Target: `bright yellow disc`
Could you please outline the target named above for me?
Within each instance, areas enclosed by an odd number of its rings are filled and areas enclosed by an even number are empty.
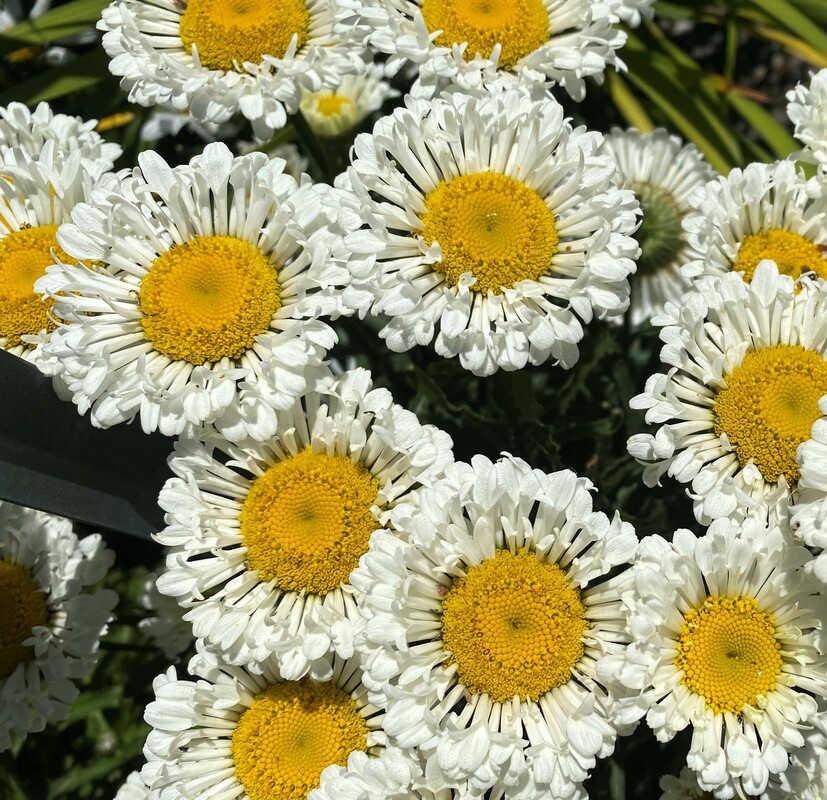
[[[557,251],[558,239],[554,216],[538,193],[521,182],[499,173],[486,172],[461,175],[440,184],[425,198],[426,212],[422,218],[423,227],[422,236],[428,245],[437,242],[442,249],[443,259],[437,266],[450,284],[456,285],[463,274],[469,272],[478,279],[472,288],[475,292],[501,294],[503,290],[522,280],[536,280],[552,270],[551,260]]]
[[[257,696],[248,710],[243,713],[233,734],[231,747],[236,777],[252,800],[304,800],[308,793],[319,786],[321,773],[327,767],[335,764],[344,766],[350,753],[356,750],[366,751],[368,729],[355,701],[342,689],[331,683],[317,683],[304,679],[272,686]]]
[[[474,694],[487,693],[496,702],[506,702],[515,696],[535,700],[550,690],[568,681],[572,670],[584,653],[583,637],[589,625],[579,591],[570,584],[558,565],[539,562],[532,553],[522,552],[515,554],[500,549],[493,558],[467,570],[466,576],[454,582],[442,602],[442,643],[456,663],[460,682]]]
[[[824,257],[824,249],[799,234],[783,229],[772,229],[747,236],[740,246],[733,270],[744,272],[744,280],[751,281],[756,268],[761,261],[767,259],[775,261],[780,272],[796,279],[806,272],[812,272],[821,278],[827,278],[827,262]]]
[[[728,712],[739,714],[745,706],[756,706],[758,698],[774,690],[776,679],[781,671],[782,663],[772,615],[759,610],[754,599],[739,596],[732,598],[708,598],[700,608],[691,610],[686,614],[677,647],[676,667],[684,672],[683,683],[692,691],[704,697],[707,707],[718,713]]]
[[[379,483],[365,468],[340,455],[315,454],[310,447],[295,456],[275,464],[253,483],[241,510],[240,523],[250,569],[258,570],[263,581],[275,580],[280,589],[324,594],[344,584],[367,549],[370,535],[380,527],[371,509],[377,502]]]
[[[31,637],[33,627],[46,625],[48,621],[48,611],[45,594],[37,588],[28,569],[14,562],[0,560],[0,595],[3,599],[0,603],[0,681],[9,676],[19,664],[28,662],[34,657],[33,649],[28,646],[23,646],[22,642]]]

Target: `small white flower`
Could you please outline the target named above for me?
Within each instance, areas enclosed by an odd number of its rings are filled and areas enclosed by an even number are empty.
[[[129,774],[126,780],[115,795],[114,800],[150,800],[149,792],[148,788],[141,778],[139,772],[136,771]]]
[[[192,646],[194,641],[191,625],[183,619],[183,611],[176,601],[160,593],[156,585],[157,576],[153,574],[146,579],[141,604],[150,614],[139,622],[138,626],[171,661]]]
[[[819,163],[823,168],[827,168],[827,69],[823,69],[816,73],[811,73],[809,86],[799,84],[785,96],[789,101],[787,109],[788,116],[795,126],[795,136],[804,144],[806,149],[801,155]]]

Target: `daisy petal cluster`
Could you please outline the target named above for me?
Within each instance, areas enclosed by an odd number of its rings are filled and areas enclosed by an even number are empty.
[[[690,485],[696,515],[701,522],[735,513],[743,514],[760,506],[785,516],[801,473],[800,445],[810,439],[812,426],[821,416],[819,402],[827,393],[827,329],[819,320],[827,311],[827,286],[821,281],[802,279],[798,284],[770,261],[759,264],[750,283],[737,271],[703,281],[703,290],[686,294],[679,305],[670,303],[655,323],[663,326],[661,358],[670,371],[649,376],[644,392],[631,400],[632,408],[645,409],[647,423],[659,426],[654,434],[636,434],[628,440],[628,450],[645,468],[643,478],[647,485],[655,486],[664,474]]]
[[[462,366],[477,375],[488,375],[500,369],[513,370],[552,359],[568,369],[577,361],[583,321],[626,311],[629,294],[628,278],[639,250],[632,236],[638,206],[631,192],[614,187],[612,159],[598,153],[601,135],[569,126],[558,103],[550,98],[534,102],[519,90],[507,90],[480,97],[451,93],[429,102],[408,98],[405,107],[378,121],[372,134],[356,137],[354,164],[340,183],[363,209],[367,227],[343,239],[340,248],[353,276],[344,301],[361,313],[383,314],[391,318],[380,334],[394,352],[433,342],[438,355],[459,358]]]
[[[669,741],[679,732],[691,726],[692,736],[686,764],[694,771],[701,789],[721,798],[763,794],[772,776],[775,781],[788,769],[790,754],[805,746],[804,732],[813,729],[818,711],[817,698],[827,692],[827,663],[821,637],[826,610],[817,585],[801,569],[811,556],[804,548],[794,545],[785,529],[752,518],[740,523],[727,519],[715,520],[701,539],[686,530],[677,530],[671,543],[657,536],[643,539],[632,580],[622,597],[630,612],[629,625],[633,641],[622,654],[609,656],[601,665],[605,673],[640,695],[618,700],[618,716],[628,723],[643,715],[659,741]]]
[[[797,278],[803,274],[812,273],[827,279],[827,190],[815,179],[807,179],[791,160],[771,164],[752,163],[744,169],[734,169],[726,176],[721,176],[699,188],[690,196],[689,203],[697,213],[687,216],[684,221],[690,252],[683,272],[688,278],[703,275],[720,275],[731,270],[743,273],[746,280],[751,280],[759,263],[767,259],[774,261],[782,273]]]
[[[0,507],[0,595],[4,598],[0,618],[0,753],[11,746],[11,736],[24,737],[29,733],[42,731],[47,721],[65,718],[78,691],[74,681],[89,675],[97,660],[99,639],[106,631],[118,596],[108,590],[89,592],[83,590],[102,579],[113,560],[113,554],[104,548],[101,537],[96,534],[78,540],[68,520],[1,502]]]
[[[146,617],[139,622],[138,626],[168,659],[172,660],[192,646],[193,642],[192,626],[183,619],[183,611],[175,600],[160,593],[156,587],[157,575],[149,575],[145,583],[141,604],[148,613]]]
[[[688,259],[689,250],[682,224],[685,219],[699,212],[689,205],[689,197],[696,188],[713,179],[714,172],[697,148],[662,129],[645,134],[633,129],[625,130],[613,129],[602,144],[601,152],[615,160],[618,169],[617,182],[620,187],[633,191],[643,213],[641,224],[634,236],[641,249],[632,283],[630,314],[633,325],[638,326],[662,312],[667,301],[678,301],[682,294],[692,286],[690,280],[681,274],[681,268]]]
[[[141,778],[139,772],[136,771],[129,774],[126,780],[115,795],[114,800],[150,800],[149,792],[148,788]]]
[[[74,259],[94,262],[93,269],[64,262],[48,269],[36,288],[53,298],[55,316],[62,321],[44,352],[60,364],[59,377],[82,414],[90,409],[93,425],[107,427],[139,417],[144,430],[176,435],[202,423],[215,423],[228,437],[265,439],[276,431],[276,414],[328,372],[322,361],[336,339],[334,331],[317,317],[345,313],[338,288],[347,281],[347,272],[329,259],[332,241],[360,224],[343,193],[303,181],[301,185],[284,173],[284,161],[256,153],[234,158],[225,144],[213,143],[187,165],[172,168],[154,152],[145,152],[124,191],[107,196],[106,203],[81,204],[72,210],[73,223],[62,226],[58,238],[61,248]]]
[[[370,374],[362,369],[343,374],[321,394],[309,393],[279,417],[279,428],[268,442],[233,445],[215,437],[200,441],[179,441],[170,466],[177,477],[168,481],[159,498],[169,526],[155,537],[172,548],[158,586],[162,593],[178,598],[196,635],[227,661],[256,670],[274,652],[284,676],[297,679],[306,673],[313,660],[333,651],[344,658],[353,656],[353,640],[363,625],[359,612],[361,594],[349,579],[375,530],[386,530],[394,504],[412,501],[420,487],[433,484],[452,460],[450,437],[432,426],[420,425],[415,415],[395,404],[386,390],[372,388]]]
[[[355,37],[333,32],[338,0],[187,0],[115,0],[104,11],[97,27],[104,32],[103,45],[111,59],[110,72],[122,77],[121,85],[132,102],[147,106],[166,103],[202,122],[223,123],[239,112],[250,121],[262,139],[286,124],[287,114],[298,111],[302,88],[313,91],[337,86],[345,75],[365,69]]]
[[[357,641],[372,702],[387,709],[385,728],[393,742],[406,749],[417,748],[426,762],[426,774],[441,777],[433,788],[455,787],[478,796],[490,789],[514,798],[548,793],[559,798],[585,797],[582,785],[596,761],[611,754],[618,731],[614,716],[615,699],[598,673],[598,662],[608,654],[620,654],[628,640],[620,596],[622,581],[607,574],[632,560],[638,543],[631,525],[592,510],[590,483],[568,471],[546,474],[511,456],[494,463],[478,455],[470,465],[457,462],[434,488],[421,490],[418,505],[399,504],[390,515],[403,537],[377,531],[351,580],[365,595],[363,608],[367,621],[364,637]]]
[[[336,30],[349,33],[358,30],[366,44],[378,51],[390,55],[386,69],[395,71],[408,61],[418,69],[418,78],[412,90],[414,95],[428,97],[453,83],[462,89],[476,89],[490,72],[507,83],[559,85],[574,99],[582,101],[586,90],[585,78],[590,77],[600,82],[607,67],[623,67],[617,52],[625,43],[627,35],[614,25],[618,20],[617,12],[628,3],[584,3],[579,0],[520,0],[499,4],[468,3],[464,0],[340,0]]]
[[[811,75],[809,85],[799,84],[787,94],[788,105],[787,110],[788,116],[795,126],[795,137],[805,145],[805,150],[801,155],[827,167],[827,69],[823,69]]]

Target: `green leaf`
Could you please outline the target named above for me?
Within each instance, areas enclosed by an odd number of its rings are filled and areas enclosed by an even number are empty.
[[[71,707],[69,717],[58,726],[64,728],[74,723],[85,719],[95,712],[118,707],[123,695],[123,685],[114,685],[103,689],[83,691]]]
[[[0,105],[4,106],[13,101],[19,101],[31,106],[42,101],[50,101],[60,97],[92,87],[109,77],[108,58],[102,48],[96,48],[83,56],[35,76],[0,93]]]
[[[759,133],[777,158],[785,159],[793,152],[801,148],[785,128],[780,125],[768,111],[756,102],[736,92],[727,92],[724,96],[733,109]]]
[[[618,72],[606,72],[608,90],[614,103],[628,124],[643,132],[651,132],[655,127],[648,113]]]
[[[822,27],[786,0],[748,0],[752,5],[762,11],[774,20],[782,27],[790,31],[822,53],[827,53],[827,35]]]
[[[25,45],[44,44],[94,28],[101,14],[102,9],[108,5],[108,0],[74,0],[74,1],[58,7],[34,19],[27,20],[5,31],[0,36],[0,57]]]

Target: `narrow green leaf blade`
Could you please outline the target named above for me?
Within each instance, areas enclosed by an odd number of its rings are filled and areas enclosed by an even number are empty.
[[[5,55],[23,46],[44,44],[94,28],[103,8],[108,5],[108,0],[76,0],[53,9],[34,19],[30,19],[4,31],[0,38],[0,55]]]

